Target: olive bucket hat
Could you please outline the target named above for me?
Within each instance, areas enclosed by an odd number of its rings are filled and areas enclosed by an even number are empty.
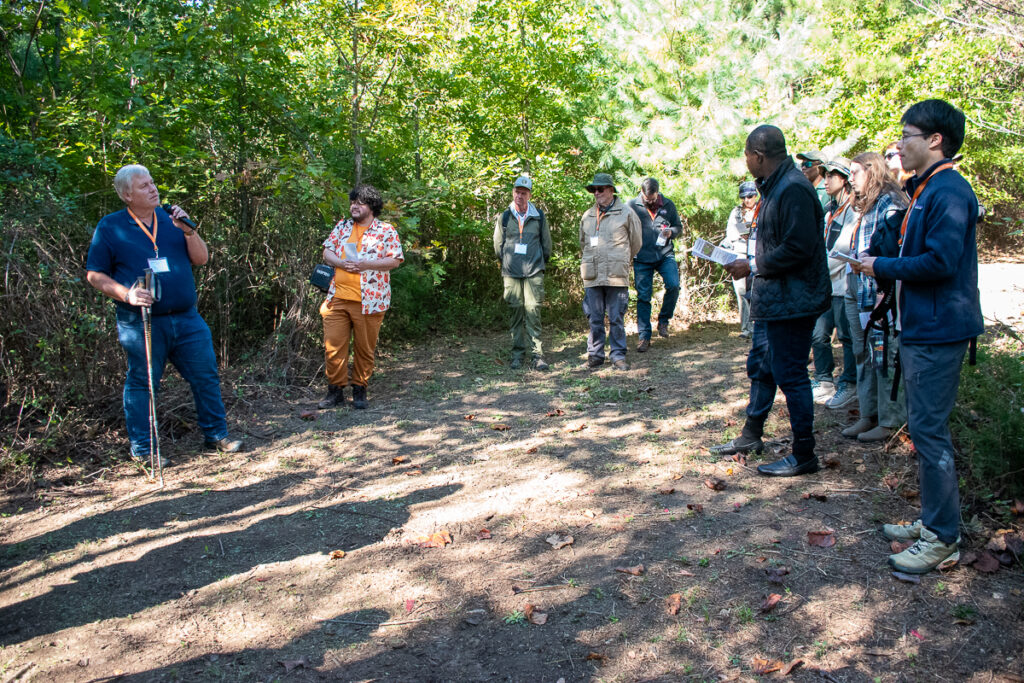
[[[613,191],[617,192],[612,175],[605,173],[596,173],[592,181],[585,188],[587,192],[593,193],[597,187],[608,186],[612,187]]]

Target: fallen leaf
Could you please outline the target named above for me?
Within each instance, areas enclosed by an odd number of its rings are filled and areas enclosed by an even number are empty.
[[[583,515],[587,517],[592,519],[596,517],[599,513],[598,512],[591,509],[587,509],[583,511]]]
[[[608,656],[592,651],[586,655],[585,660],[590,661],[595,661],[602,665],[608,661]]]
[[[329,556],[331,560],[338,559],[343,559],[346,555],[346,551],[340,550],[335,550],[331,551]]]
[[[571,425],[566,427],[566,431],[570,433],[580,432],[586,428],[586,423],[581,423],[576,426]]]
[[[528,454],[532,454],[537,453],[538,449],[539,448],[535,446],[526,450],[527,455]]]
[[[291,660],[280,660],[277,662],[284,667],[285,673],[289,673],[297,668],[307,668],[309,667],[307,659],[303,656],[302,658]]]
[[[629,567],[616,567],[614,571],[631,575],[636,576],[642,575],[644,572],[644,568],[643,564],[633,566]]]
[[[408,456],[400,455],[402,456],[397,456],[393,457],[391,461],[393,465],[397,465],[408,461]]]
[[[530,604],[526,604],[524,608],[524,614],[526,618],[531,624],[538,625],[544,625],[548,619],[548,615],[549,614],[537,611],[534,605]]]
[[[999,561],[991,552],[986,550],[978,554],[978,559],[972,564],[973,568],[982,573],[995,573],[1000,567]]]
[[[805,492],[802,496],[803,499],[814,499],[820,502],[826,502],[828,497],[824,494],[819,492]]]
[[[684,570],[679,570],[678,575],[682,576],[691,577],[695,576],[693,573],[687,570],[683,569]]]
[[[760,612],[765,613],[772,611],[777,605],[782,598],[781,594],[772,593],[765,598],[759,608]]]
[[[1019,516],[1024,515],[1024,501],[1017,499],[1015,499],[1013,503],[1010,507],[1011,512]]]
[[[411,540],[411,542],[423,548],[443,548],[448,544],[452,543],[452,539],[448,531],[446,530],[427,535],[422,535]]]
[[[918,639],[922,641],[926,640],[925,639],[917,630],[912,629],[908,632]]]
[[[491,424],[491,429],[497,431],[507,431],[511,428],[507,424],[501,423]]]
[[[771,583],[783,584],[782,578],[790,573],[789,567],[768,567],[764,569],[768,580]]]
[[[652,430],[654,434],[655,433],[659,433],[662,431],[661,428],[656,428]]]
[[[902,572],[897,571],[893,571],[892,574],[893,577],[903,582],[914,584],[920,584],[920,577],[917,575],[909,574]]]
[[[682,473],[672,474],[672,480],[677,480],[681,479],[684,475]]]
[[[475,419],[475,415],[473,414],[468,414],[463,417],[464,420],[473,420]]]
[[[742,466],[746,466],[746,455],[738,453],[731,456],[730,459],[735,462]]]
[[[564,414],[564,411],[560,409],[555,409],[555,410],[547,412],[545,416],[546,417],[553,417],[560,416]]]
[[[919,496],[919,492],[917,489],[907,488],[903,488],[899,491],[899,495],[909,501],[916,500]]]
[[[571,535],[553,534],[546,538],[546,542],[552,546],[556,550],[572,544],[574,543],[574,539]]]
[[[704,482],[704,486],[712,490],[717,491],[722,491],[727,487],[726,482],[720,479],[712,477],[705,480]]]
[[[303,420],[310,421],[316,418],[317,414],[317,411],[309,410],[305,410],[300,413],[299,417]]]
[[[415,599],[406,599],[404,602],[404,607],[407,614],[412,612],[415,606]]]
[[[754,657],[753,660],[753,672],[759,675],[763,675],[781,670],[784,665],[779,661],[775,660],[771,660]]]
[[[841,461],[837,455],[833,454],[828,454],[823,459],[823,463],[827,468],[832,469],[837,469],[841,467]],[[799,659],[794,661],[800,661]]]
[[[891,550],[893,554],[896,554],[902,552],[911,546],[913,544],[910,542],[902,542],[893,540],[890,545]]]
[[[834,546],[836,542],[834,536],[834,532],[831,530],[823,530],[821,531],[811,531],[807,532],[808,544],[812,546],[827,548]]]
[[[895,490],[898,486],[900,482],[900,479],[898,475],[894,473],[889,473],[882,479],[882,483],[886,485],[890,490]]]
[[[492,539],[492,534],[488,529],[484,528],[477,533],[478,540]]]
[[[733,468],[729,467],[731,468],[726,469],[726,474],[730,476],[732,476],[734,472]]]
[[[1024,554],[1024,535],[1011,529],[999,529],[986,545],[986,549],[990,550],[996,553],[1009,554],[1012,556],[1019,556]]]
[[[790,675],[793,671],[803,665],[803,659],[795,659],[788,663],[780,672],[782,676],[786,676]]]
[[[661,487],[658,492],[663,495],[669,495],[675,492],[675,487]]]
[[[414,476],[421,475],[423,474],[422,470],[418,469],[419,468],[415,468],[407,470],[406,469],[405,474],[408,476]]]
[[[682,597],[680,593],[672,593],[666,600],[666,610],[669,615],[677,615],[681,608],[681,601]]]
[[[693,511],[698,514],[703,513],[704,507],[702,504],[696,504],[688,503],[686,507],[689,510]]]

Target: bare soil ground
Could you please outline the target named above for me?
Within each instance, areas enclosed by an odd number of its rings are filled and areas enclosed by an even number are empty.
[[[167,448],[176,461],[162,489],[126,463],[87,478],[88,470],[54,470],[49,489],[0,501],[0,679],[7,681],[363,681],[608,681],[759,680],[759,670],[801,661],[786,677],[796,681],[1024,681],[1024,576],[1019,563],[988,575],[964,566],[905,584],[886,568],[889,545],[877,531],[882,521],[916,519],[916,462],[905,441],[868,447],[837,434],[854,416],[818,408],[819,454],[835,459],[835,467],[797,480],[764,480],[746,463],[713,459],[705,447],[737,434],[747,391],[743,365],[747,348],[732,325],[716,324],[675,331],[642,356],[631,351],[629,373],[581,368],[582,333],[565,334],[551,342],[552,372],[510,371],[504,363],[505,336],[450,338],[382,357],[370,388],[371,409],[323,411],[301,420],[322,393],[320,387],[229,386],[230,421],[247,439],[249,451],[237,457],[197,453],[199,432],[185,430]],[[964,547],[980,547],[1005,519],[980,519],[965,528]],[[781,394],[768,429],[783,450],[789,425]],[[833,547],[810,546],[808,532],[832,531]],[[422,547],[417,542],[434,534],[444,547]]]

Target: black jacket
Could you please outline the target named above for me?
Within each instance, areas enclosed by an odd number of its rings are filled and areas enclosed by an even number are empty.
[[[787,158],[769,177],[757,180],[761,198],[756,229],[756,270],[751,293],[751,318],[762,321],[792,319],[819,315],[830,307],[832,292],[822,231],[824,212],[813,187],[795,165],[791,158]]]

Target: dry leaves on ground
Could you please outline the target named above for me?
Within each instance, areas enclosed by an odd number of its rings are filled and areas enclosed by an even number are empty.
[[[795,659],[790,662],[782,669],[781,674],[782,676],[786,676],[790,675],[793,671],[803,665],[803,659]]]
[[[524,614],[529,623],[536,625],[544,625],[548,618],[548,614],[537,610],[535,606],[531,604],[526,604],[524,608]]]
[[[551,417],[562,416],[564,413],[564,411],[560,409],[556,409],[546,413],[544,417]]]
[[[765,613],[772,611],[783,597],[779,594],[773,593],[765,597],[765,598],[760,606],[759,611]]]
[[[1016,499],[1010,507],[1011,512],[1016,515],[1020,516],[1024,515],[1024,501]]]
[[[491,429],[497,431],[507,431],[510,429],[509,425],[502,423],[496,423],[491,425]]]
[[[553,549],[557,550],[574,543],[574,539],[571,535],[557,534],[553,534],[545,539],[547,543],[551,545]]]
[[[566,431],[570,433],[580,432],[586,428],[586,423],[581,423],[578,425],[570,425],[566,427]]]
[[[666,600],[666,610],[669,615],[677,615],[681,608],[681,602],[682,598],[681,593],[672,593]]]
[[[627,567],[616,567],[614,571],[631,575],[636,576],[642,575],[645,569],[643,564]]]
[[[788,567],[769,567],[764,569],[767,579],[770,583],[782,584],[784,576],[788,575],[790,571]]]
[[[391,461],[392,465],[397,465],[408,461],[409,460],[408,456],[400,455],[402,456],[397,456],[393,457]]]
[[[803,499],[812,499],[816,500],[820,502],[825,502],[829,499],[827,497],[824,493],[816,492],[805,492],[802,496]]]
[[[453,542],[448,530],[445,530],[435,533],[419,536],[409,541],[423,548],[442,548]]]
[[[764,659],[757,657],[753,658],[752,668],[754,673],[759,675],[763,675],[781,670],[783,665],[780,661]]]
[[[602,665],[609,661],[607,656],[597,652],[592,651],[587,654],[588,655],[584,658],[588,661],[595,661]]]
[[[675,493],[675,487],[664,486],[664,487],[659,488],[658,492],[662,495],[669,495]]]
[[[704,480],[704,486],[712,490],[716,491],[720,491],[724,490],[727,486],[726,482],[720,479],[713,477]]]
[[[303,420],[309,421],[313,420],[317,416],[317,412],[312,410],[305,410],[300,413],[299,417]]]
[[[492,539],[492,535],[490,530],[484,528],[477,532],[477,536],[478,540]]]
[[[829,469],[837,469],[841,467],[841,461],[837,455],[833,454],[828,454],[823,459],[823,464]]]
[[[341,559],[346,556],[346,551],[338,549],[340,550],[334,550],[330,552],[329,556],[331,560]]]
[[[686,507],[690,510],[698,514],[703,513],[704,509],[703,504],[698,504],[688,503]]]
[[[836,542],[834,535],[834,531],[826,529],[827,530],[815,531],[807,531],[808,545],[825,548],[834,546]]]
[[[309,668],[308,660],[304,657],[291,660],[279,660],[278,663],[284,667],[285,673],[289,673],[297,668]]]
[[[473,414],[466,414],[468,415],[464,415],[463,419],[466,420],[474,420],[476,416]]]

